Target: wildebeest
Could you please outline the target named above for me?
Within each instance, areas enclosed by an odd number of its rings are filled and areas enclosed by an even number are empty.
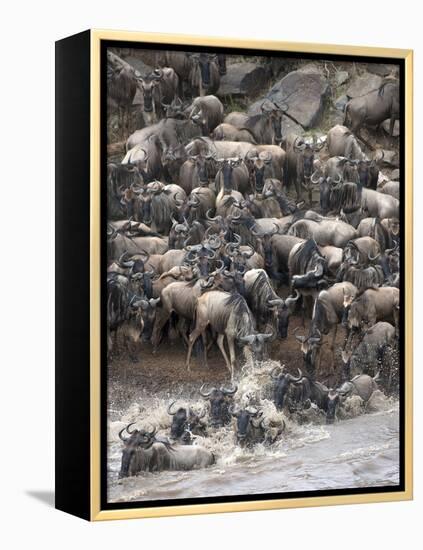
[[[290,296],[285,300],[279,297],[275,292],[272,287],[267,274],[263,269],[252,269],[247,271],[244,275],[245,288],[247,301],[255,317],[259,331],[265,331],[270,327],[276,337],[281,338],[287,338],[289,319],[293,312],[300,295],[297,291],[294,296]]]
[[[213,453],[198,445],[178,446],[180,445],[173,446],[163,440],[158,441],[155,437],[156,428],[149,432],[143,429],[128,431],[132,424],[130,424],[119,432],[119,437],[124,442],[124,447],[122,453],[120,476],[122,478],[136,475],[141,472],[157,472],[165,470],[189,470],[211,466],[215,463],[215,457]],[[131,436],[127,439],[122,435],[125,430]]]
[[[377,321],[388,321],[393,323],[398,331],[399,315],[399,307],[400,293],[398,288],[392,287],[383,287],[376,289],[368,289],[355,299],[351,304],[348,315],[348,323],[350,328],[355,329],[359,329],[368,328],[376,324]]]
[[[326,143],[330,157],[338,156],[350,159],[364,160],[365,156],[356,138],[348,127],[340,125],[336,125],[327,132]]]
[[[215,95],[209,95],[205,96],[197,97],[188,108],[189,113],[189,117],[194,123],[199,125],[204,136],[209,136],[213,131],[222,122],[224,109],[220,100]]]
[[[229,388],[223,386],[219,388],[211,387],[208,392],[206,389],[206,384],[203,384],[199,391],[201,396],[209,401],[210,405],[209,415],[210,417],[210,423],[213,428],[219,428],[229,423],[231,418],[230,409],[233,404],[233,398],[238,388],[236,385]]]
[[[217,61],[217,57],[218,56],[204,53],[194,54],[190,55],[192,64],[190,74],[190,83],[191,89],[197,96],[203,96],[216,93],[220,84],[220,75]]]
[[[137,77],[138,85],[143,97],[143,111],[148,122],[151,123],[164,117],[165,112],[162,104],[170,104],[174,99],[178,89],[179,80],[177,74],[172,68],[166,67],[157,69],[145,77]]]
[[[345,113],[344,124],[349,127],[353,133],[368,145],[361,136],[359,132],[363,125],[377,126],[389,117],[390,121],[389,133],[392,137],[395,120],[399,119],[400,110],[399,101],[399,81],[395,79],[389,79],[387,78],[378,89],[352,99],[348,102],[345,108]]]
[[[257,143],[255,138],[251,131],[246,128],[240,129],[233,125],[228,123],[221,123],[213,129],[212,138],[215,140],[219,140],[247,142],[253,144]]]
[[[342,353],[342,358],[344,365],[344,371],[348,377],[363,373],[368,374],[368,371],[381,371],[382,367],[381,362],[388,347],[394,345],[395,341],[395,328],[389,323],[380,321],[368,329],[364,332],[360,341],[353,349],[344,350]],[[389,380],[392,377],[390,372],[385,381],[388,389],[390,385]]]
[[[107,52],[108,65],[107,72],[107,91],[108,95],[117,106],[119,111],[119,125],[124,136],[129,129],[130,109],[136,93],[137,87],[137,82],[134,69],[129,64],[124,62],[111,52]]]
[[[316,220],[312,219],[301,219],[292,224],[288,231],[288,235],[295,236],[304,239],[314,239],[318,245],[323,246],[331,245],[340,248],[344,248],[349,241],[357,237],[357,233],[353,226],[338,219],[320,218],[316,217]]]
[[[285,404],[285,399],[287,396],[291,385],[300,382],[303,376],[300,370],[298,369],[299,376],[295,377],[289,373],[284,371],[284,366],[278,367],[273,368],[270,374],[271,378],[274,380],[273,389],[273,399],[277,409],[282,410]]]
[[[285,139],[283,145],[286,152],[285,173],[285,180],[288,188],[295,188],[297,196],[297,200],[301,200],[301,189],[303,188],[307,191],[310,206],[312,201],[312,187],[311,176],[315,170],[314,159],[315,161],[315,153],[321,149],[324,145],[323,141],[319,142],[315,140],[311,143],[294,134],[289,134]]]
[[[345,297],[347,294],[350,301],[355,299],[357,295],[357,288],[352,284],[348,282],[344,282],[335,284],[326,290],[321,290],[315,301],[308,337],[296,335],[297,340],[301,342],[306,365],[309,372],[314,372],[319,369],[321,357],[320,352],[323,341],[323,335],[328,335],[332,331],[332,338],[330,343],[330,347],[332,359],[332,369],[335,364],[335,343],[338,327],[344,317]]]
[[[240,112],[234,112],[230,113],[225,117],[224,122],[232,125],[241,130],[247,129],[254,137],[257,144],[267,144],[280,145],[282,141],[282,119],[283,113],[289,108],[285,103],[277,104],[269,100],[265,100],[261,105],[261,113],[250,115]]]
[[[247,345],[256,360],[262,360],[265,341],[272,337],[272,333],[268,334],[256,333],[254,318],[245,300],[241,295],[212,290],[204,294],[197,299],[196,316],[196,325],[189,337],[189,344],[186,363],[188,369],[190,369],[190,361],[193,345],[199,336],[205,336],[205,332],[208,326],[217,334],[217,344],[223,356],[232,380],[234,375],[235,359],[235,343]],[[229,350],[229,358],[225,351],[224,342],[225,336],[227,341]],[[206,354],[205,363],[207,367]]]
[[[378,388],[376,381],[378,380],[378,373],[373,377],[366,374],[361,374],[356,376],[352,379],[343,383],[340,387],[336,390],[342,400],[350,396],[354,395],[358,395],[362,400],[366,402],[370,399],[372,395]]]
[[[187,430],[194,434],[199,434],[204,435],[205,429],[206,427],[202,419],[205,417],[206,411],[204,408],[200,414],[195,413],[191,407],[179,407],[173,410],[173,408],[175,401],[169,404],[167,410],[168,414],[172,416],[172,420],[170,434],[173,439],[181,439]]]

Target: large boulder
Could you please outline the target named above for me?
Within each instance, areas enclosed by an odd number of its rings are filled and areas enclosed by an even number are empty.
[[[377,90],[381,85],[383,80],[380,76],[373,74],[367,72],[355,78],[347,90],[346,93],[349,98],[353,98],[364,95],[374,90]]]
[[[393,73],[399,72],[398,71],[397,66],[393,65],[385,64],[372,63],[368,63],[367,66],[367,71],[373,74],[375,74],[382,77],[385,77]]]
[[[266,96],[276,103],[284,101],[289,106],[288,111],[289,117],[306,129],[308,129],[318,125],[323,111],[325,99],[329,91],[329,85],[327,80],[320,72],[317,66],[310,64],[302,69],[291,72],[274,84]],[[257,111],[257,107],[263,103],[264,98],[252,105],[250,109]]]
[[[231,95],[236,96],[243,96],[245,95],[252,96],[258,93],[263,87],[267,86],[269,81],[268,72],[263,66],[254,63],[246,62],[232,64],[227,66],[227,71],[226,75],[222,76],[219,89],[216,95],[223,96]]]

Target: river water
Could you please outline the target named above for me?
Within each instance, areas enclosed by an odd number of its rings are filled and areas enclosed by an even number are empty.
[[[206,469],[183,472],[142,473],[135,477],[119,479],[122,444],[118,437],[119,430],[130,422],[137,422],[137,427],[157,426],[165,434],[171,424],[166,409],[170,399],[166,396],[144,396],[123,410],[116,410],[110,402],[108,440],[108,502],[120,502],[217,496],[356,488],[397,485],[399,481],[399,403],[377,391],[365,408],[358,396],[349,399],[340,413],[340,419],[332,425],[326,425],[323,416],[312,408],[307,423],[299,423],[299,419],[277,411],[269,398],[271,387],[267,373],[275,364],[269,361],[268,368],[257,371],[244,371],[238,383],[237,399],[240,405],[251,404],[262,408],[266,417],[275,421],[285,420],[286,428],[280,439],[270,446],[257,445],[252,449],[241,449],[234,441],[233,428],[229,427],[212,432],[208,438],[197,438],[195,443],[211,449],[217,457],[216,465]],[[183,390],[177,404],[189,404],[199,411],[205,402],[192,396],[184,399]]]

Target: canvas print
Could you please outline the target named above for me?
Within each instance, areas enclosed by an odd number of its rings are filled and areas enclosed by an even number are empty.
[[[399,64],[343,58],[222,51],[109,45],[104,57],[103,120],[103,167],[105,259],[103,273],[104,349],[103,372],[107,413],[105,436],[106,503],[169,503],[207,499],[320,494],[399,487],[401,475],[402,340],[401,277],[402,170],[401,69]]]

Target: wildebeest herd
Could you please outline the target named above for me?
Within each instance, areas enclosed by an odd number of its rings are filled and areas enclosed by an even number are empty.
[[[392,137],[399,116],[399,79],[389,75],[375,88],[345,103],[343,124],[336,124],[326,132],[291,133],[284,128],[296,90],[277,100],[269,94],[262,98],[257,114],[235,111],[217,95],[221,79],[230,69],[230,57],[205,53],[159,52],[154,69],[144,75],[110,50],[107,69],[108,99],[117,114],[117,135],[124,147],[109,142],[107,176],[107,325],[109,366],[122,354],[138,365],[146,354],[154,353],[160,370],[160,352],[171,330],[176,331],[186,349],[186,370],[195,362],[206,374],[208,355],[218,349],[229,379],[218,387],[209,384],[205,373],[199,392],[207,404],[200,414],[172,402],[167,410],[172,420],[169,435],[158,434],[156,425],[143,429],[124,428],[119,435],[124,443],[121,470],[123,478],[144,471],[206,467],[216,462],[212,451],[192,443],[196,435],[204,436],[233,422],[236,441],[247,448],[257,443],[273,444],[282,434],[285,424],[273,425],[260,408],[237,401],[237,379],[242,358],[258,369],[267,356],[280,363],[269,372],[275,409],[290,412],[317,406],[331,423],[347,398],[355,394],[367,403],[376,387],[393,396],[399,389],[398,349],[400,294],[400,178],[389,179],[384,149],[374,147],[363,134],[378,135],[380,125],[387,121],[387,134]],[[294,336],[304,359],[300,369],[283,360],[284,341]],[[141,128],[131,132],[132,104],[136,93],[142,98],[137,115]],[[303,328],[288,329],[292,318],[302,320]],[[324,346],[330,349],[322,366]]]

